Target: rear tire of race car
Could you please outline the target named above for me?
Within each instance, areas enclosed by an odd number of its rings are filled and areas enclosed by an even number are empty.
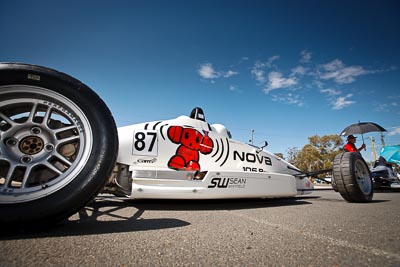
[[[67,218],[78,211],[94,198],[103,187],[115,164],[118,147],[118,137],[115,122],[108,108],[98,95],[81,82],[63,73],[50,69],[34,65],[11,63],[0,63],[0,224],[23,227],[47,225]]]
[[[351,202],[370,202],[373,197],[373,184],[370,172],[368,166],[362,157],[359,153],[350,152],[346,152],[336,156],[334,160],[333,167],[333,174],[337,189],[341,195],[346,201]]]

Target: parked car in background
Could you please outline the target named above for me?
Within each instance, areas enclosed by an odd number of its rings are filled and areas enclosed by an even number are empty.
[[[381,156],[375,163],[373,168],[371,168],[371,174],[373,182],[374,188],[375,189],[400,189],[400,181],[396,174],[394,173],[393,168],[391,163],[387,163],[385,159]]]

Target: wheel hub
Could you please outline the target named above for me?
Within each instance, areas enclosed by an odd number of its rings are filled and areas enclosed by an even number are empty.
[[[37,154],[43,150],[44,146],[44,142],[40,137],[36,136],[28,136],[21,140],[20,145],[19,143],[19,148],[22,153],[29,155],[33,155]]]

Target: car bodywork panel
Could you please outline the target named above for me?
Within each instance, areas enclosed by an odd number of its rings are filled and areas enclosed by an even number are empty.
[[[141,198],[198,199],[270,197],[290,197],[300,194],[308,193],[313,187],[312,183],[306,178],[300,178],[293,176],[297,173],[295,167],[286,161],[263,149],[236,141],[232,139],[229,132],[224,126],[219,124],[211,125],[204,120],[183,116],[176,119],[143,123],[119,128],[118,133],[120,142],[117,163],[128,167],[130,190],[130,197],[134,199]]]

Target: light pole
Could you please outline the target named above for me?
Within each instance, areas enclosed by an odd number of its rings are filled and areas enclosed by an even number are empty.
[[[251,132],[251,140],[250,141],[253,146],[254,140],[254,131],[256,130],[252,129]]]
[[[377,159],[375,144],[375,140],[374,137],[370,136],[370,138],[372,146],[372,151],[374,159],[375,162]]]

